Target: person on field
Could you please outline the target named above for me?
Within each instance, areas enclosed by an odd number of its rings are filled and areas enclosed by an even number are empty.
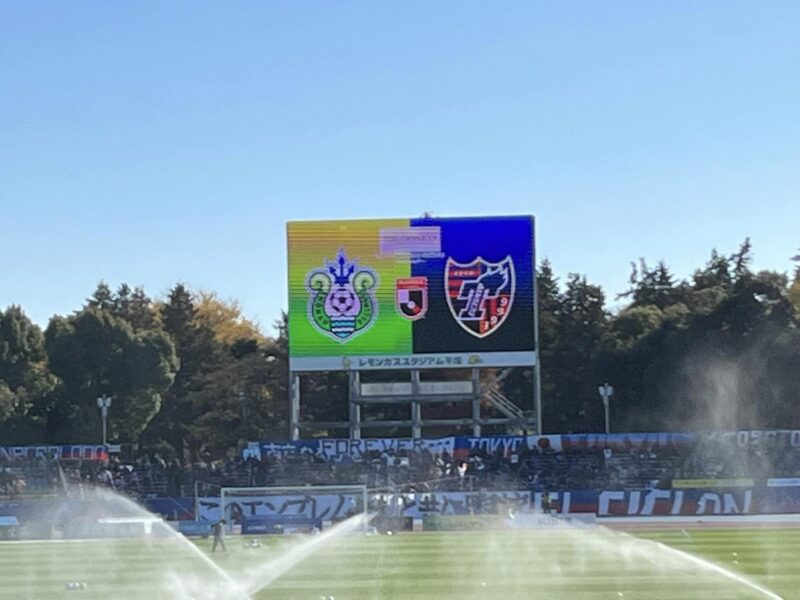
[[[224,541],[224,526],[226,522],[225,519],[221,519],[212,526],[213,537],[212,554],[216,549],[219,544],[223,551],[227,552],[227,550]]]
[[[541,499],[542,512],[549,513],[553,512],[553,504],[550,495],[548,491],[544,491],[542,494]]]

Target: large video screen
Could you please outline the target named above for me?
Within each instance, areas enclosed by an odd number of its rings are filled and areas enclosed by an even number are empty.
[[[530,216],[439,218],[288,222],[288,267],[290,368],[294,371],[447,368],[534,365],[536,358],[534,325],[535,291],[534,219]]]

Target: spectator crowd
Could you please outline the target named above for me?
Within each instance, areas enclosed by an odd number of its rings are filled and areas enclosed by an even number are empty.
[[[9,499],[56,493],[71,486],[87,484],[109,487],[136,498],[209,496],[218,494],[221,487],[323,485],[361,484],[378,491],[516,490],[542,491],[564,489],[583,490],[669,488],[675,479],[699,479],[752,478],[755,484],[764,484],[769,477],[800,477],[800,448],[776,439],[770,443],[739,445],[734,438],[700,438],[694,444],[683,446],[647,446],[635,448],[595,448],[565,451],[525,446],[518,451],[474,449],[457,457],[447,452],[435,453],[425,450],[390,450],[366,452],[355,460],[348,456],[326,459],[312,452],[267,455],[260,457],[251,453],[232,453],[224,458],[202,454],[195,462],[163,457],[158,453],[112,454],[102,460],[37,458],[0,462],[0,498]]]

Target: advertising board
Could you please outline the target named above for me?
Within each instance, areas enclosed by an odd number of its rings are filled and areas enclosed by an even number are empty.
[[[534,217],[437,218],[294,222],[287,224],[288,262],[290,368],[294,371],[444,368],[508,366],[532,366],[536,363],[535,325]]]

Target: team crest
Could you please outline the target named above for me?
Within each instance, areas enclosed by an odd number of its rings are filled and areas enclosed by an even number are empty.
[[[497,264],[488,262],[479,257],[467,264],[460,264],[449,257],[445,272],[445,283],[448,305],[453,316],[460,326],[469,333],[479,338],[489,336],[499,328],[510,314],[515,292],[515,274],[513,261],[510,255]]]
[[[426,315],[428,308],[428,282],[426,277],[410,277],[396,280],[396,288],[395,301],[398,312],[405,318],[414,321],[422,318]]]
[[[344,343],[370,327],[374,322],[377,311],[377,304],[375,298],[375,290],[377,283],[377,275],[373,270],[359,265],[356,261],[349,261],[343,249],[338,254],[336,261],[326,261],[322,268],[313,270],[308,274],[306,285],[310,293],[308,312],[309,318],[318,330],[338,341]]]

